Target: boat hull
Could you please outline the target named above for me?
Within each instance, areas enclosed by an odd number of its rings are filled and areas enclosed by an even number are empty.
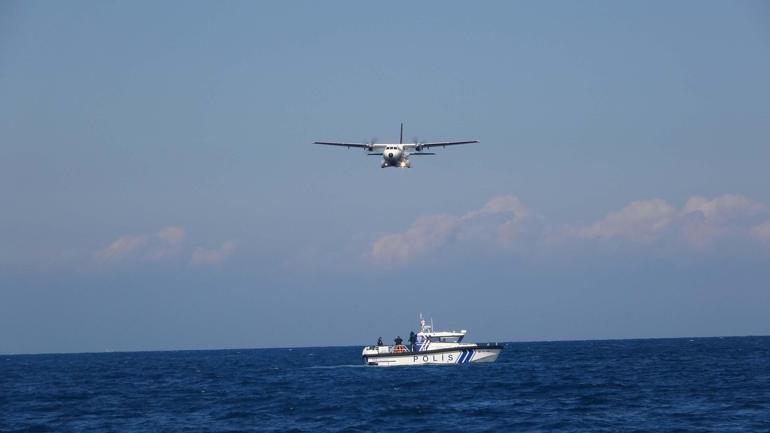
[[[363,354],[362,359],[365,365],[380,366],[434,365],[439,364],[457,364],[474,363],[495,362],[503,347],[499,345],[474,345],[457,348],[451,348],[413,352],[382,354]]]

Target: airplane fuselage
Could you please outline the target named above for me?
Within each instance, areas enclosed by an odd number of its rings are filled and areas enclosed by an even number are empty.
[[[408,159],[408,153],[403,148],[403,146],[394,144],[392,145],[386,145],[382,152],[383,158],[381,166],[383,168],[387,167],[410,168],[410,163]]]

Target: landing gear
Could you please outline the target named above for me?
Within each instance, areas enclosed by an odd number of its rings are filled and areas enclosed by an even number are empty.
[[[381,168],[391,167],[402,168],[410,168],[411,164],[409,160],[401,160],[391,164],[387,160],[383,160],[381,164]]]

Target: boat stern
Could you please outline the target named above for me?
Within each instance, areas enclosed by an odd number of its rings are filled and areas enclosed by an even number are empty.
[[[393,353],[393,346],[378,346],[374,345],[372,346],[365,346],[362,351],[362,362],[366,365],[378,365],[378,363],[370,360],[370,357],[387,354]]]

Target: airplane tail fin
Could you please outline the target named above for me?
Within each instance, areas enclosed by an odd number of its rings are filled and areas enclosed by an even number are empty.
[[[402,121],[401,126],[400,137],[399,144],[403,144],[403,123]]]

